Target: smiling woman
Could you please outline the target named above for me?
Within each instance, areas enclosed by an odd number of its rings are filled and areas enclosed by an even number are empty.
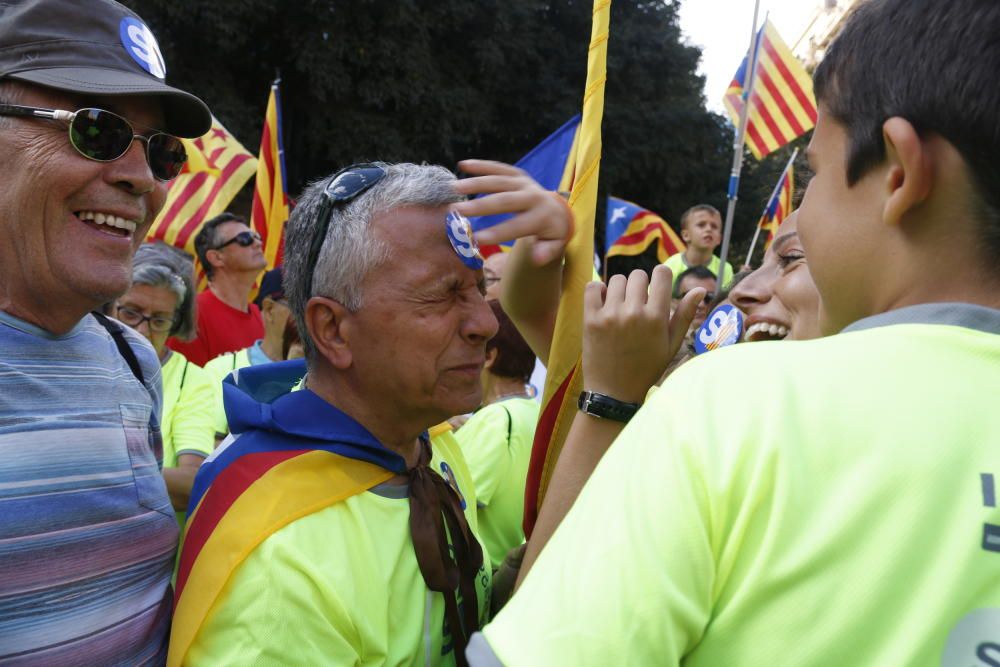
[[[734,286],[730,296],[730,301],[747,315],[744,342],[755,342],[767,340],[802,340],[820,337],[819,318],[820,298],[806,263],[806,258],[797,234],[798,211],[794,211],[781,225],[774,241],[766,252],[762,266]]]

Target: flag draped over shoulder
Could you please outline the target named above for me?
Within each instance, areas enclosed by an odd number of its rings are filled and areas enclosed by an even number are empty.
[[[794,192],[794,168],[792,163],[790,162],[781,176],[777,186],[758,224],[761,229],[766,231],[765,250],[769,247],[780,224],[790,213],[792,209],[792,200]]]
[[[601,127],[603,115],[611,0],[595,0],[582,116],[570,163],[572,170],[569,204],[573,211],[576,223],[575,233],[567,248],[563,276],[563,284],[548,367],[541,412],[536,430],[526,485],[524,526],[526,535],[530,534],[555,465],[576,411],[577,398],[582,390],[582,373],[581,366],[584,289],[593,276],[593,242],[599,168],[602,148]]]
[[[766,20],[757,35],[757,62],[753,88],[750,92],[750,107],[746,133],[746,145],[758,160],[813,128],[816,120],[816,104],[811,79],[800,62],[796,59],[771,23]],[[748,54],[743,60],[722,100],[733,122],[738,125],[744,102],[745,86],[751,74]]]
[[[184,249],[194,255],[194,239],[205,221],[223,212],[235,196],[257,169],[257,160],[213,117],[211,129],[202,137],[192,140],[182,139],[188,155],[188,160],[182,172],[170,183],[165,204],[147,234],[147,240],[159,240]]]
[[[251,217],[251,227],[261,235],[268,268],[273,268],[281,264],[283,252],[283,233],[285,224],[289,217],[289,209],[285,186],[286,182],[283,145],[281,131],[280,93],[278,82],[274,82],[271,87],[267,105],[258,161]]]
[[[406,470],[404,459],[379,443],[365,428],[308,390],[289,391],[306,373],[305,361],[295,360],[242,369],[229,376],[222,385],[226,406],[234,432],[244,435],[215,450],[199,470],[192,489],[176,577],[175,609],[167,663],[171,667],[185,664],[188,651],[231,578],[252,551],[268,537],[294,521],[353,496]]]
[[[525,171],[544,188],[550,190],[568,190],[568,178],[572,173],[571,158],[579,131],[581,116],[577,114],[536,146],[514,164]],[[475,217],[470,221],[475,231],[494,226],[510,218],[510,213]],[[498,246],[484,246],[480,248],[483,255],[487,256],[499,251],[509,249],[514,241]]]
[[[662,217],[632,202],[614,197],[609,197],[606,211],[605,242],[605,256],[609,257],[617,255],[630,256],[641,254],[652,244],[656,243],[658,260],[662,263],[671,255],[684,251],[686,246],[680,238]]]

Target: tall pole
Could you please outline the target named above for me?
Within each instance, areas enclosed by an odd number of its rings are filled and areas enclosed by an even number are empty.
[[[748,64],[748,72],[743,91],[743,104],[740,115],[740,121],[734,144],[734,154],[727,194],[727,208],[720,259],[720,263],[718,283],[720,291],[725,287],[725,270],[739,186],[740,175],[742,167],[746,128],[748,120],[750,104],[756,74],[758,45],[757,32],[757,20],[760,0],[755,0]]]
[[[772,202],[777,195],[790,166],[791,166],[796,158],[799,151],[799,147],[796,147],[787,163],[778,180],[773,191],[768,199],[761,217],[762,222],[770,207]],[[761,224],[758,223],[757,228],[754,235],[744,264],[749,265],[757,242],[761,231]]]

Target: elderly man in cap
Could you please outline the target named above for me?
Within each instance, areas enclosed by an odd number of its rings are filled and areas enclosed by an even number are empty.
[[[307,350],[307,360],[247,367],[230,376],[223,387],[233,439],[214,453],[198,473],[177,579],[178,600],[171,638],[169,665],[276,664],[331,665],[391,664],[464,665],[465,640],[486,618],[491,589],[490,559],[478,540],[475,490],[457,442],[434,437],[431,427],[481,404],[486,342],[497,332],[497,321],[486,301],[483,271],[465,220],[454,213],[519,213],[509,224],[546,216],[571,217],[564,202],[512,166],[475,161],[461,167],[481,177],[459,181],[446,169],[432,166],[371,164],[351,167],[310,187],[301,197],[286,231],[285,294]],[[461,194],[497,193],[459,205]],[[308,370],[304,390],[287,391]]]
[[[155,664],[164,662],[171,607],[170,582],[178,529],[159,468],[162,451],[158,424],[160,371],[153,348],[135,332],[91,313],[129,288],[132,256],[165,198],[166,182],[181,170],[186,154],[178,136],[196,137],[210,129],[210,113],[200,99],[164,84],[165,67],[154,36],[138,16],[111,0],[17,0],[0,4],[0,149],[5,167],[0,189],[0,455],[0,664]]]

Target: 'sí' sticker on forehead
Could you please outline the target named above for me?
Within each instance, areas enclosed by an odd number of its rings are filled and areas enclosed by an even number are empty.
[[[453,248],[461,260],[467,267],[477,270],[483,267],[483,258],[473,237],[473,230],[469,220],[457,212],[451,211],[446,215],[446,233]]]
[[[159,79],[165,79],[165,64],[157,42],[151,31],[144,23],[133,17],[124,17],[120,23],[119,33],[122,44],[128,54],[145,70]]]
[[[721,347],[730,345],[738,342],[742,333],[744,321],[743,313],[732,305],[724,304],[717,307],[705,320],[695,335],[694,345],[696,353],[700,354]]]

